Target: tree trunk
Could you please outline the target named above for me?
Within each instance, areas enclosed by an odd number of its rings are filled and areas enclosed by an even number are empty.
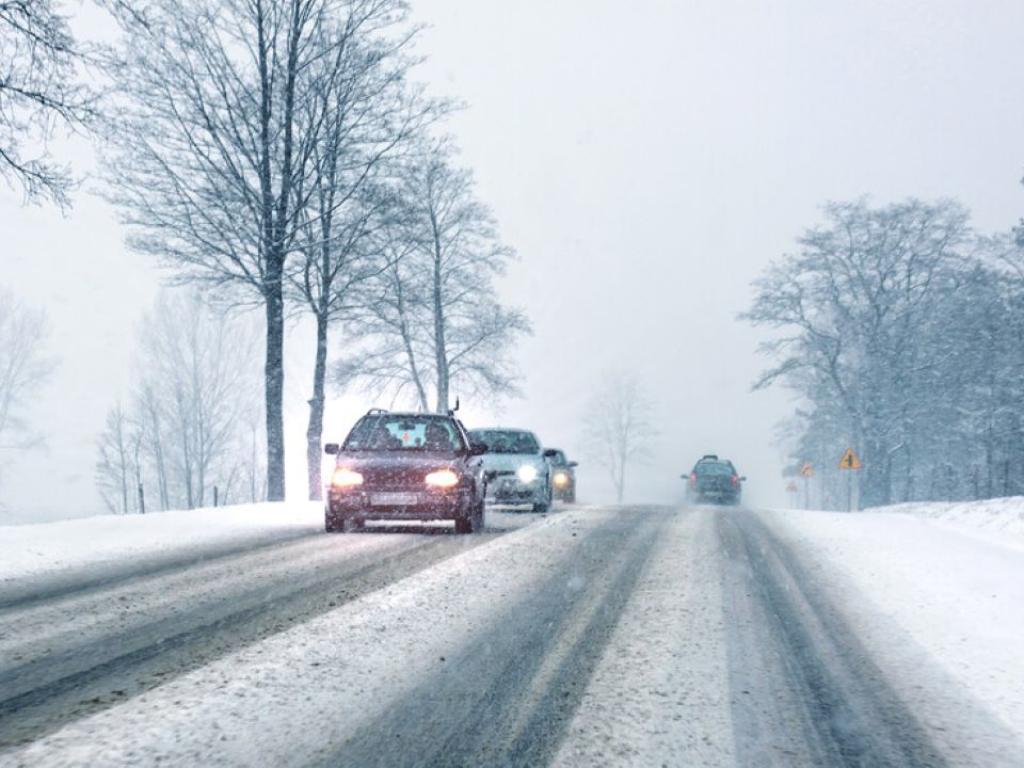
[[[307,429],[307,457],[308,499],[313,500],[322,500],[322,461],[321,446],[325,401],[325,380],[328,343],[328,318],[326,313],[318,313],[317,318],[317,339],[312,396],[309,400],[309,417]]]
[[[437,383],[436,413],[447,413],[449,406],[449,376],[445,334],[445,321],[443,304],[442,281],[442,252],[436,220],[432,218],[434,237],[434,260],[433,293],[435,351]]]
[[[265,286],[266,332],[265,371],[266,424],[267,436],[267,501],[283,501],[285,497],[285,458],[283,416],[283,389],[284,381],[283,358],[284,326],[282,283],[282,272],[283,260],[280,256],[268,254],[268,261],[272,258],[278,263],[272,266],[268,264],[268,275]]]
[[[399,321],[399,329],[409,365],[410,372],[417,394],[421,411],[426,413],[429,409],[427,396],[418,367],[407,320],[407,313],[401,276],[397,264],[393,269],[393,277],[397,300],[397,309]]]

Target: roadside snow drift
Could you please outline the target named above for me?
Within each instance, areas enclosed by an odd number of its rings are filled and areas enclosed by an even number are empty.
[[[899,514],[928,519],[968,529],[976,529],[999,536],[1004,542],[1006,534],[1019,538],[1020,545],[1024,547],[1024,496],[1018,496],[968,502],[914,502],[869,509],[871,514],[886,513]]]
[[[796,511],[763,513],[771,526],[794,545],[817,583],[827,584],[857,626],[859,636],[892,679],[901,681],[900,690],[912,690],[922,676],[955,684],[932,686],[933,695],[918,704],[924,722],[942,722],[950,712],[957,712],[961,734],[970,729],[970,706],[959,700],[942,701],[943,696],[954,697],[957,684],[969,692],[978,708],[997,716],[1020,740],[1024,738],[1024,539],[1013,535],[1023,500],[1018,498],[966,505],[904,505],[856,514]],[[1003,531],[1001,538],[978,531]]]
[[[165,564],[212,556],[236,549],[243,549],[309,534],[322,529],[322,503],[305,503],[263,503],[135,515],[106,515],[40,524],[0,526],[0,598],[19,591],[26,583],[71,578],[94,581],[140,565],[152,569]]]

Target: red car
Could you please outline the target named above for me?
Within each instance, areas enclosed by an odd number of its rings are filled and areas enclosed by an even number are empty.
[[[360,526],[368,519],[405,521],[452,520],[458,533],[470,533],[483,529],[484,499],[484,477],[481,456],[487,447],[472,444],[461,422],[452,415],[412,413],[395,413],[374,409],[359,420],[341,445],[330,443],[325,445],[325,452],[336,456],[335,467],[327,493],[325,512],[325,531],[347,531]]]

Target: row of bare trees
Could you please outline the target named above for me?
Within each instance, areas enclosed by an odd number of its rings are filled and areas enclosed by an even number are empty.
[[[423,409],[447,410],[452,390],[502,395],[515,384],[505,353],[528,325],[521,313],[500,306],[492,282],[513,256],[499,241],[493,215],[477,199],[471,174],[460,166],[451,142],[432,136],[451,105],[430,97],[409,78],[417,60],[411,47],[417,32],[404,0],[152,0],[131,4],[109,3],[125,37],[111,63],[114,105],[105,138],[110,197],[122,213],[134,249],[160,259],[180,282],[202,285],[223,306],[259,305],[264,315],[264,401],[268,498],[284,498],[284,375],[286,319],[299,313],[311,317],[317,331],[307,433],[310,498],[320,498],[321,438],[334,328],[346,331],[335,378],[340,385],[364,384],[379,398],[404,399]]]
[[[263,500],[265,492],[258,368],[254,363],[259,337],[248,318],[231,318],[206,304],[197,292],[164,293],[142,324],[134,365],[134,386],[128,397],[110,410],[98,447],[96,482],[108,510],[118,513],[191,508],[218,502]]]
[[[835,468],[844,447],[853,446],[864,459],[860,498],[865,506],[908,500],[982,498],[1024,491],[1024,251],[1010,236],[982,237],[970,226],[967,210],[953,201],[908,201],[874,208],[862,201],[827,205],[823,224],[807,231],[799,241],[799,252],[776,261],[755,284],[756,298],[746,318],[774,332],[764,349],[774,362],[756,386],[781,382],[797,394],[798,410],[785,429],[795,466],[808,460],[821,469]],[[845,504],[845,480],[837,470],[825,473],[825,502],[839,508]]]
[[[449,139],[438,138],[437,127],[453,105],[430,96],[409,77],[418,60],[413,48],[418,31],[403,0],[96,0],[118,23],[122,39],[109,47],[78,43],[56,0],[0,2],[0,44],[11,64],[0,79],[0,175],[34,201],[47,198],[65,207],[73,181],[68,168],[51,159],[47,144],[59,129],[95,128],[107,171],[107,196],[120,210],[133,250],[156,257],[179,283],[198,285],[220,307],[260,306],[264,317],[263,378],[268,498],[284,498],[284,349],[288,316],[310,315],[317,331],[306,443],[311,497],[320,496],[320,446],[334,328],[346,332],[333,379],[340,386],[362,385],[377,397],[444,411],[454,391],[491,396],[515,392],[515,377],[506,352],[529,327],[523,314],[498,302],[493,284],[514,254],[499,241],[494,217],[477,198],[473,181]],[[131,450],[106,448],[100,464],[127,467]],[[106,75],[101,94],[87,82],[102,68]],[[139,408],[125,406],[123,423],[136,424]]]

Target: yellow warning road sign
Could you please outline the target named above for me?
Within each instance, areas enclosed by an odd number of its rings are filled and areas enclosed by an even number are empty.
[[[808,462],[803,464],[800,470],[800,476],[807,478],[814,476],[814,470],[812,465]]]
[[[858,456],[852,448],[847,448],[840,460],[839,464],[839,468],[843,470],[858,470],[862,468],[862,463]]]

